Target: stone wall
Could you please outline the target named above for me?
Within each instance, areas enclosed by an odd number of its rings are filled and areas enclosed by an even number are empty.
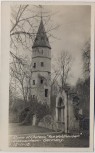
[[[31,95],[35,96],[37,98],[38,102],[43,103],[48,103],[46,104],[50,105],[50,94],[51,90],[50,92],[51,80],[51,50],[49,48],[45,47],[35,47],[37,48],[33,48],[32,54],[32,73],[31,88]],[[48,95],[49,96],[45,97],[45,89],[49,90],[48,91]],[[41,62],[43,62],[43,66],[41,66]],[[33,66],[34,64],[35,63],[36,63],[36,67]],[[33,80],[35,80],[35,84],[33,84]],[[43,81],[43,83],[41,83],[41,78]]]
[[[46,128],[51,129],[55,131],[57,131],[58,127],[57,129],[57,125],[56,121],[54,121],[52,117],[50,115],[46,115],[39,123],[39,126]]]
[[[66,133],[79,133],[79,119],[78,121],[75,117],[74,110],[73,100],[68,94],[68,98],[67,99],[67,94],[64,90],[62,91],[58,94],[58,95],[56,99],[56,118],[57,128],[65,132]],[[61,98],[63,102],[62,101],[63,105],[60,106],[58,105],[59,101],[60,97]],[[61,114],[60,116],[61,116],[60,120],[57,118],[59,118],[58,115]],[[63,108],[64,106],[64,110]],[[60,114],[59,112],[60,110]]]
[[[34,73],[33,73],[32,77],[32,81],[34,78],[35,82],[35,85],[32,84],[31,86],[32,86],[31,90],[31,94],[36,96],[38,101],[38,102],[45,103],[46,103],[50,105],[50,90],[51,92],[50,87],[50,81],[51,83],[50,78],[50,74],[49,74],[46,72],[36,72]],[[45,95],[45,89],[48,89],[48,95],[46,98]],[[46,79],[43,79],[43,84],[40,83],[40,80],[42,76]]]

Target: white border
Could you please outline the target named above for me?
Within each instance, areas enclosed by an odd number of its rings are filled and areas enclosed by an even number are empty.
[[[41,2],[43,1],[36,2],[38,1],[32,2],[24,1],[24,3],[35,4],[41,3],[39,4],[61,5],[63,4],[66,5],[90,5],[90,3],[92,7],[91,16],[91,66],[91,74],[90,95],[90,135],[91,133],[90,142],[90,147],[88,148],[50,148],[37,148],[9,148],[8,145],[8,102],[9,96],[8,98],[9,92],[9,63],[9,49],[10,51],[9,42],[10,38],[9,35],[10,21],[9,23],[10,17],[10,6],[9,2],[2,2],[2,14],[1,13],[2,19],[2,27],[1,29],[2,33],[2,37],[1,41],[2,45],[2,50],[1,57],[2,61],[1,65],[3,69],[0,70],[2,70],[1,79],[2,80],[1,84],[2,88],[1,92],[2,96],[1,98],[2,106],[2,150],[15,151],[52,151],[77,151],[81,152],[86,151],[93,151],[93,128],[94,110],[94,73],[94,8],[93,4],[87,1],[87,3],[76,3],[72,2],[68,3],[66,2],[48,1],[50,2],[45,1]],[[19,1],[18,2],[16,1],[15,3],[23,3]],[[12,2],[10,3],[14,3],[15,2]],[[3,5],[4,5],[6,6],[3,7]]]

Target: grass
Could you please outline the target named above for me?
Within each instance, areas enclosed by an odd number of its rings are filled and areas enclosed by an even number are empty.
[[[26,125],[22,125],[15,123],[11,123],[9,126],[9,134],[12,135],[26,134],[39,133],[44,133],[51,132],[55,132],[53,130],[46,128],[29,125],[24,126]]]

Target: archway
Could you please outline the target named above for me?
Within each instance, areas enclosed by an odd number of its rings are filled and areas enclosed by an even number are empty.
[[[58,122],[59,122],[63,123],[64,121],[64,99],[63,101],[62,97],[59,97],[57,106],[58,112],[57,110],[58,114]]]

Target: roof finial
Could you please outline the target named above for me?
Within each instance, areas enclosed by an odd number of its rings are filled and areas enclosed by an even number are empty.
[[[39,6],[41,10],[41,21],[42,19],[42,9],[43,9],[42,5],[39,5]]]

